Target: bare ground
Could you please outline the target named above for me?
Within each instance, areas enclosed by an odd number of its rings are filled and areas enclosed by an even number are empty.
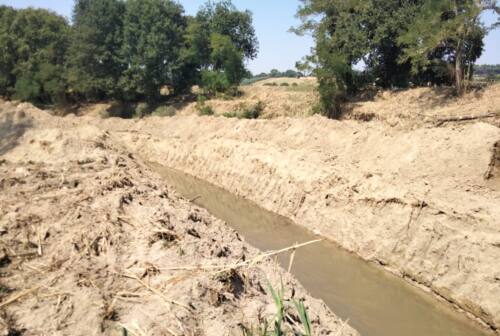
[[[357,111],[372,111],[375,116],[368,122],[352,115],[340,123],[317,116],[303,119],[280,118],[254,121],[210,117],[184,116],[164,119],[152,118],[132,122],[113,119],[102,122],[100,126],[119,136],[132,152],[140,152],[145,158],[191,174],[253,201],[269,210],[280,214],[334,241],[365,259],[376,263],[413,283],[425,288],[498,331],[500,327],[500,270],[497,263],[500,258],[500,133],[498,116],[468,121],[439,122],[444,119],[498,112],[499,86],[492,86],[476,96],[461,99],[443,98],[431,89],[419,89],[387,94],[356,107]],[[410,113],[420,103],[426,108]]]
[[[74,119],[53,117],[26,104],[3,103],[0,107],[1,142],[0,165],[0,335],[123,335],[125,328],[129,335],[241,335],[241,326],[252,327],[272,317],[276,311],[267,285],[268,281],[276,286],[282,277],[286,290],[285,299],[304,299],[310,313],[315,335],[354,335],[358,334],[334,316],[321,301],[311,298],[295,280],[268,258],[250,266],[222,269],[190,267],[204,265],[232,265],[239,262],[255,260],[260,254],[224,223],[180,197],[116,139],[116,134],[91,125],[82,124]],[[289,310],[286,327],[290,332],[302,330],[296,312]]]
[[[500,255],[500,119],[497,115],[500,89],[498,85],[461,99],[450,98],[447,93],[428,88],[381,94],[368,101],[354,102],[344,121],[332,121],[318,116],[300,119],[281,117],[270,120],[240,120],[217,117],[196,117],[189,111],[173,118],[148,118],[141,120],[99,119],[94,116],[54,118],[25,104],[8,107],[18,112],[6,120],[20,126],[8,136],[7,156],[23,149],[27,151],[22,162],[28,161],[29,154],[44,152],[43,143],[36,149],[28,148],[30,132],[34,126],[41,141],[48,128],[78,130],[77,135],[101,131],[125,152],[189,173],[251,200],[269,210],[280,214],[336,242],[348,250],[432,292],[498,332],[500,326],[500,273],[498,262]],[[442,120],[492,113],[496,115],[478,119],[446,122]],[[264,111],[264,116],[288,115],[288,109],[278,108]],[[79,147],[83,139],[70,140],[75,153],[86,149]],[[288,89],[261,87],[273,100],[273,90],[283,91]],[[23,111],[30,111],[28,121],[17,117]]]

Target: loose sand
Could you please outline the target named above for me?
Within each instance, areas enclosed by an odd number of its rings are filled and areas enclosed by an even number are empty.
[[[113,119],[102,122],[100,127],[118,135],[131,152],[140,152],[145,158],[191,174],[253,201],[266,209],[280,214],[336,242],[343,247],[436,294],[497,330],[500,326],[500,209],[500,130],[498,117],[462,122],[438,123],[442,118],[498,112],[499,86],[493,86],[473,97],[443,100],[441,104],[425,103],[441,97],[430,89],[419,89],[396,93],[387,93],[356,108],[376,114],[369,122],[354,120],[335,121],[316,116],[302,119],[280,118],[269,120],[240,120],[214,117],[181,116],[170,118],[148,118],[132,122]],[[428,108],[424,119],[410,113],[411,108],[420,102]],[[402,116],[394,124],[398,104]],[[379,109],[369,109],[374,103]]]
[[[166,200],[154,195],[164,189],[156,177],[139,162],[138,157],[189,173],[253,201],[266,209],[288,217],[297,223],[334,241],[346,249],[430,291],[498,331],[500,331],[500,118],[494,117],[464,122],[438,123],[442,118],[498,113],[500,85],[460,99],[450,99],[434,89],[418,89],[395,93],[382,93],[370,101],[357,103],[341,122],[315,116],[301,119],[281,117],[270,120],[241,120],[218,117],[198,117],[189,112],[170,118],[151,117],[140,120],[102,119],[92,116],[56,118],[27,105],[3,104],[6,117],[2,123],[5,136],[0,148],[6,177],[26,179],[26,183],[9,182],[12,194],[2,192],[2,225],[19,228],[5,233],[20,241],[31,242],[34,250],[38,233],[13,219],[34,214],[42,219],[26,220],[29,224],[38,221],[58,233],[50,234],[55,255],[71,260],[53,272],[49,245],[43,257],[26,263],[39,271],[8,265],[13,278],[27,279],[25,284],[5,282],[21,291],[48,281],[43,275],[75,274],[74,268],[85,270],[83,278],[92,280],[81,297],[92,297],[94,314],[102,320],[106,300],[95,293],[139,290],[137,281],[116,274],[153,264],[154,268],[212,260],[212,245],[227,246],[233,251],[224,262],[235,262],[246,246],[250,255],[257,252],[236,239],[235,233],[199,209],[212,225],[199,226],[188,219],[195,208],[168,191]],[[224,300],[216,314],[201,293],[191,288],[221,288],[221,282],[205,273],[171,285],[178,273],[152,273],[154,288],[177,288],[169,298],[192,304],[199,309],[195,316],[180,308],[174,311],[188,314],[180,325],[196,330],[219,325],[230,327],[253,313],[236,314],[246,298]],[[150,303],[144,303],[141,295],[142,316],[133,303],[117,311],[122,324],[144,316],[140,327],[155,328],[159,314],[174,318],[167,308],[160,313],[149,314]],[[167,228],[183,239],[175,242],[187,255],[179,253],[179,247],[164,248],[165,242],[150,243],[151,234],[167,214],[175,224]],[[41,298],[32,296],[7,309],[25,324],[37,321],[24,314],[39,305]],[[239,277],[262,282],[271,263]],[[52,174],[49,191],[38,191],[32,186],[46,183],[36,173],[37,169]],[[133,185],[101,191],[121,174],[127,176]],[[270,302],[253,281],[248,289],[249,297]],[[50,306],[61,310],[64,300],[51,297]],[[277,108],[264,114],[270,116],[287,115],[287,110]],[[92,160],[90,172],[75,160],[85,161],[88,155]],[[325,327],[335,329],[339,322],[329,315]],[[259,86],[272,99],[272,90],[288,89]],[[87,210],[81,220],[77,218],[78,204]],[[140,294],[151,300],[162,300],[141,289]],[[48,295],[57,286],[50,283],[41,293]],[[206,249],[191,244],[201,240],[208,242]],[[194,227],[201,238],[185,233]],[[29,201],[32,197],[41,197],[43,205]],[[70,177],[81,181],[74,191]],[[167,325],[182,332],[178,323],[174,321]],[[78,196],[81,188],[84,199],[70,197],[72,191]],[[116,161],[119,156],[125,161],[125,168]],[[70,184],[61,193],[65,180]],[[79,251],[71,247],[74,241],[79,247]],[[73,228],[62,231],[62,224]],[[40,168],[27,164],[33,160]],[[79,321],[76,314],[69,322]],[[318,308],[318,314],[329,314]],[[103,155],[110,157],[101,163]]]
[[[316,335],[358,335],[355,331],[335,317],[321,301],[311,298],[297,282],[267,257],[257,264],[233,269],[188,269],[200,265],[231,265],[254,260],[260,253],[224,223],[180,197],[132,153],[115,140],[115,135],[97,127],[49,115],[26,104],[1,103],[0,115],[0,335],[123,335],[125,328],[129,335],[241,335],[241,326],[256,327],[266,319],[271,320],[276,311],[268,286],[268,281],[276,287],[283,278],[286,299],[305,300]],[[289,309],[286,327],[289,332],[302,330],[295,309]]]

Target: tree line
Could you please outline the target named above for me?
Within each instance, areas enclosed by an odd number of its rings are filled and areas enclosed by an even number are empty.
[[[488,65],[484,64],[486,65],[476,65],[474,70],[474,74],[478,76],[491,77],[495,77],[500,76],[500,64],[494,65]]]
[[[297,15],[303,23],[292,30],[298,34],[312,33],[316,44],[311,54],[297,65],[299,69],[308,70],[312,69],[318,79],[322,110],[327,116],[338,117],[342,110],[342,104],[348,97],[369,85],[383,88],[406,87],[413,85],[446,84],[455,86],[457,94],[462,94],[473,75],[475,61],[481,56],[483,49],[483,40],[488,31],[500,25],[500,20],[491,27],[484,26],[480,20],[481,14],[488,10],[500,14],[500,9],[495,0],[302,0]],[[365,69],[359,70],[360,64]]]
[[[40,104],[58,104],[77,101],[95,101],[109,99],[134,102],[142,100],[153,103],[165,99],[161,92],[166,90],[170,96],[184,93],[197,83],[209,94],[226,91],[237,85],[248,73],[245,67],[245,61],[257,57],[258,43],[252,21],[252,14],[248,11],[240,11],[228,0],[207,3],[193,16],[186,15],[182,6],[173,0],[75,0],[71,24],[64,18],[48,10],[31,8],[18,10],[0,5],[0,95]]]
[[[271,78],[299,78],[304,77],[304,74],[295,70],[289,69],[282,72],[276,69],[272,69],[269,73],[264,72],[254,75],[248,72],[248,76],[240,83],[243,85],[250,85],[259,81]]]

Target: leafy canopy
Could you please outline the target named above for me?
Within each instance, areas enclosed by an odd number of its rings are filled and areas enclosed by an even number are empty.
[[[64,66],[69,34],[69,26],[65,19],[47,10],[29,8],[17,11],[2,5],[0,9],[0,41],[3,49],[0,58],[0,94],[12,95],[19,99],[44,104],[63,102],[66,90],[64,72]]]
[[[122,53],[123,60],[127,66],[120,80],[120,84],[126,99],[135,100],[143,98],[149,101],[159,101],[161,86],[173,84],[174,74],[179,68],[180,51],[183,44],[183,34],[186,27],[186,20],[183,14],[183,8],[172,0],[127,0],[124,21]]]
[[[297,15],[302,21],[302,25],[292,30],[299,34],[311,32],[315,40],[315,46],[311,55],[305,58],[304,62],[298,64],[298,68],[304,71],[312,69],[318,78],[322,112],[335,118],[340,115],[340,107],[347,95],[353,94],[368,84],[384,88],[408,86],[412,84],[435,83],[455,83],[459,94],[463,86],[463,77],[472,77],[473,65],[482,52],[483,39],[487,30],[479,22],[479,15],[485,10],[494,10],[499,14],[499,10],[495,0],[302,0]],[[364,71],[355,71],[355,65],[364,64]]]
[[[120,53],[123,40],[123,14],[125,10],[125,2],[118,0],[76,0],[73,11],[73,23],[70,47],[68,51],[68,80],[71,88],[88,99],[102,99],[106,97],[119,98],[121,90],[117,83],[125,67]]]

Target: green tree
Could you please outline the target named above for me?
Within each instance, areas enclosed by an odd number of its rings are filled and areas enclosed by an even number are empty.
[[[300,69],[313,68],[318,79],[323,113],[336,118],[341,112],[339,108],[348,95],[354,94],[368,82],[383,88],[400,87],[408,86],[410,82],[421,83],[428,81],[435,83],[448,83],[454,77],[459,93],[463,88],[463,77],[472,77],[472,67],[475,60],[481,55],[485,30],[479,23],[479,15],[487,9],[499,10],[494,0],[328,0],[301,0],[302,4],[297,14],[302,20],[302,25],[292,30],[299,34],[312,32],[315,42],[314,53],[298,64]],[[355,71],[354,66],[360,63],[366,65],[363,71]],[[455,77],[450,69],[450,64],[455,67]]]
[[[325,57],[329,58],[331,54],[336,54],[334,64],[343,59],[350,67],[362,61],[366,66],[367,70],[381,87],[403,86],[407,84],[410,73],[410,64],[398,62],[403,49],[398,42],[399,35],[406,31],[413,16],[413,12],[418,5],[419,0],[368,0],[364,1],[354,0],[347,1],[339,0],[330,1],[314,0],[302,0],[303,5],[299,8],[298,15],[303,21],[302,25],[293,31],[302,34],[311,30],[316,40],[316,56],[322,57],[315,60],[321,62]],[[354,83],[345,83],[350,86]]]
[[[11,94],[14,88],[15,82],[15,77],[13,71],[16,60],[16,57],[14,45],[14,39],[11,33],[11,28],[17,12],[12,8],[4,6],[0,6],[0,44],[2,51],[0,54],[0,95],[7,96]]]
[[[276,69],[272,69],[269,74],[272,77],[279,77],[281,76],[281,72],[280,71]]]
[[[400,37],[399,41],[404,47],[404,54],[401,58],[402,62],[411,61],[414,73],[427,68],[438,60],[451,63],[454,67],[454,80],[457,93],[462,94],[465,88],[465,83],[464,79],[472,77],[472,68],[474,63],[481,55],[483,48],[483,39],[487,31],[480,21],[480,15],[486,10],[493,10],[500,14],[500,10],[495,1],[487,0],[425,0],[423,4],[419,9],[416,17],[408,31]]]
[[[124,30],[122,54],[126,67],[120,80],[120,86],[123,91],[125,99],[132,100],[143,98],[150,102],[154,102],[160,100],[160,90],[162,86],[167,85],[173,86],[178,73],[182,67],[180,56],[184,41],[184,35],[186,27],[186,19],[183,15],[183,8],[172,0],[127,0],[124,21]]]
[[[68,53],[68,77],[71,88],[75,93],[83,95],[87,99],[119,98],[120,92],[118,81],[125,67],[120,54],[123,37],[123,18],[125,10],[125,2],[118,0],[76,0],[73,12],[73,23],[70,47]]]
[[[214,33],[222,35],[229,36],[236,49],[242,52],[245,59],[253,59],[257,56],[258,50],[258,43],[253,24],[252,12],[248,11],[238,11],[231,1],[226,0],[215,2],[209,1],[205,6],[200,9],[196,16],[196,20],[200,25],[210,36]]]
[[[220,71],[224,71],[229,82],[233,85],[237,85],[245,75],[247,73],[243,61],[243,55],[232,42],[229,36],[213,33],[211,37],[211,62],[213,66],[213,69]]]
[[[234,46],[229,36],[213,33],[210,40],[211,53],[210,56],[211,70],[202,70],[202,78],[201,83],[203,88],[204,88],[212,94],[219,92],[225,92],[231,87],[237,86],[245,76],[247,72],[244,65],[242,53]]]
[[[69,34],[69,26],[64,18],[46,10],[29,8],[18,11],[11,23],[9,31],[11,38],[7,49],[12,55],[4,56],[12,61],[13,66],[11,74],[15,79],[15,86],[12,92],[16,98],[37,103],[59,103],[64,101],[66,90],[66,82],[64,66]]]
[[[210,2],[200,9],[195,18],[190,21],[186,36],[187,45],[183,53],[188,63],[199,70],[200,75],[200,85],[211,93],[225,91],[234,86],[238,85],[247,74],[244,64],[245,60],[256,58],[258,45],[252,22],[252,14],[248,11],[238,11],[230,1],[222,1],[216,3]]]

